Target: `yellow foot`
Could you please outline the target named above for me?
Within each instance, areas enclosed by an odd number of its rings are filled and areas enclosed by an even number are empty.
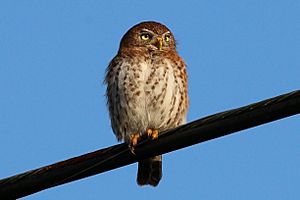
[[[130,137],[130,141],[129,148],[131,152],[135,155],[135,147],[137,144],[140,138],[140,135],[136,133],[134,135],[133,133]]]
[[[148,137],[152,139],[153,139],[153,140],[158,138],[158,130],[154,129],[148,129],[147,132]]]

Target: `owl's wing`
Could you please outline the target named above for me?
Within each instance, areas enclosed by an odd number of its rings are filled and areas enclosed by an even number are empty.
[[[123,138],[122,130],[121,130],[120,126],[117,126],[118,122],[120,122],[120,115],[118,111],[120,104],[119,83],[118,77],[121,70],[121,68],[124,63],[116,56],[110,63],[107,68],[104,83],[107,84],[106,94],[107,100],[107,104],[109,111],[112,127],[113,131],[115,134],[118,140],[122,140]]]

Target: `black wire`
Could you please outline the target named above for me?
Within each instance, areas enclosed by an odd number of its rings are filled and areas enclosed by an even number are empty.
[[[175,129],[166,131],[159,136],[158,140],[152,141],[142,141],[136,148],[136,156],[129,151],[127,144],[121,144],[100,150],[34,170],[0,180],[0,199],[5,199],[20,198],[51,187],[76,180],[107,171],[133,163],[139,160],[173,151],[182,148],[226,135],[242,130],[280,119],[300,113],[300,91],[299,90],[282,95],[243,107],[215,114],[195,121],[182,126]]]

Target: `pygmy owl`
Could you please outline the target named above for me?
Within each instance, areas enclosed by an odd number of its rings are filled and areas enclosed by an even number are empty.
[[[175,39],[171,31],[164,25],[157,22],[148,21],[140,23],[130,28],[121,40],[119,50],[117,54],[112,60],[107,68],[105,80],[107,87],[106,93],[112,128],[118,140],[123,140],[132,148],[137,144],[141,136],[146,136],[152,139],[156,139],[159,133],[165,130],[173,128],[186,123],[186,117],[188,105],[186,65],[181,57],[177,53]],[[143,160],[138,163],[137,183],[140,185],[148,185],[157,186],[162,176],[162,155]]]

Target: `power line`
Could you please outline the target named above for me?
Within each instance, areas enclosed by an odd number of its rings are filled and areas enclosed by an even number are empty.
[[[166,131],[159,136],[158,140],[141,142],[136,148],[136,155],[133,155],[124,143],[106,148],[50,165],[0,180],[0,199],[13,199],[23,197],[45,189],[73,181],[97,174],[128,165],[137,161],[148,157],[166,153],[209,140],[233,133],[242,130],[253,127],[300,113],[300,90],[289,93],[246,106],[212,115],[195,121],[174,129]]]

